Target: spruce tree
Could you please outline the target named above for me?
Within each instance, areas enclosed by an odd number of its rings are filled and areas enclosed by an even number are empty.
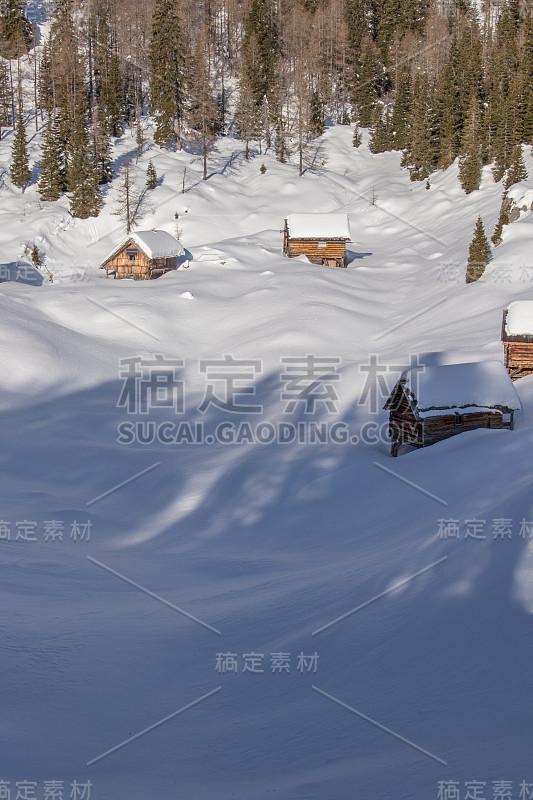
[[[364,127],[371,127],[374,121],[376,101],[386,87],[383,67],[377,47],[370,37],[366,37],[362,42],[360,59],[355,71],[355,78],[352,95],[352,102],[357,112],[359,123]]]
[[[471,103],[467,120],[464,130],[461,149],[462,153],[459,160],[459,177],[461,185],[467,195],[475,190],[479,189],[481,180],[482,170],[482,155],[483,151],[482,134],[482,128],[480,116],[479,104],[477,98],[473,96]]]
[[[352,143],[355,148],[359,148],[360,147],[362,143],[361,136],[358,123],[356,122],[353,135],[352,142]]]
[[[274,13],[270,0],[252,0],[249,12],[244,22],[244,36],[242,46],[242,67],[254,98],[256,105],[260,106],[269,99],[275,84],[275,73],[276,57],[278,50],[278,36]]]
[[[31,172],[29,168],[29,160],[27,150],[27,146],[25,126],[21,107],[19,107],[19,112],[16,124],[11,154],[11,165],[10,172],[12,183],[24,192],[31,182]]]
[[[87,116],[85,109],[82,105],[79,109],[70,145],[67,175],[69,192],[71,193],[70,202],[70,211],[74,217],[85,218],[92,216],[98,216],[101,205],[101,199],[98,170],[91,151],[88,131]]]
[[[369,150],[375,154],[384,152],[391,149],[392,139],[393,137],[391,119],[389,110],[387,108],[385,115],[380,114],[375,124],[372,129],[369,145]]]
[[[528,178],[528,173],[523,158],[521,144],[516,144],[511,155],[511,161],[504,184],[505,190],[508,190],[512,185]]]
[[[412,97],[411,96],[411,80],[409,71],[406,69],[402,69],[399,74],[396,86],[394,103],[391,121],[391,149],[398,150],[402,150],[407,146],[409,130],[409,121],[411,110]]]
[[[33,28],[27,17],[25,0],[1,0],[0,5],[0,54],[7,59],[17,58],[29,52],[34,37]]]
[[[316,138],[322,134],[325,130],[324,107],[323,103],[317,90],[314,90],[311,95],[310,104],[310,132],[311,136]]]
[[[511,205],[511,202],[507,196],[507,192],[504,192],[500,209],[499,217],[491,240],[494,246],[498,246],[502,240],[503,230],[504,226],[509,224],[510,220],[509,213]]]
[[[427,76],[417,76],[414,87],[412,109],[409,126],[408,142],[402,160],[402,166],[408,167],[410,174],[411,180],[426,180],[435,169],[437,165],[438,149],[438,138],[436,134],[436,124],[432,88],[429,84]]]
[[[466,283],[470,283],[479,279],[482,275],[491,258],[491,252],[490,245],[485,234],[482,218],[478,216],[473,239],[470,245],[466,274]]]
[[[42,200],[47,201],[56,201],[66,189],[65,179],[64,155],[59,133],[59,127],[51,115],[48,119],[45,133],[41,149],[41,160],[39,164],[41,172],[38,184],[38,191]]]
[[[182,47],[182,34],[176,0],[156,0],[152,21],[151,37],[149,51],[150,79],[150,108],[156,119],[156,130],[154,139],[157,144],[168,147],[174,143],[181,149],[180,135],[185,109],[184,93],[185,75],[185,59]]]
[[[158,180],[156,170],[151,159],[148,164],[147,171],[147,176],[146,185],[147,189],[152,190],[157,187]]]

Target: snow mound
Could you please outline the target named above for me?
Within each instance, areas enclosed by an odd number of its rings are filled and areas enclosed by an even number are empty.
[[[417,400],[419,413],[421,417],[437,409],[463,408],[488,408],[503,407],[517,411],[522,406],[512,382],[503,364],[496,361],[487,361],[408,369],[402,376],[406,386]]]
[[[509,305],[506,318],[505,331],[509,336],[524,335],[533,335],[533,300],[526,300],[524,301],[515,301]]]

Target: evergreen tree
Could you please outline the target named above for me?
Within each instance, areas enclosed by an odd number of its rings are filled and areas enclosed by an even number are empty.
[[[402,150],[408,145],[409,125],[412,99],[411,94],[411,80],[409,71],[406,69],[402,69],[399,74],[395,91],[395,96],[391,122],[391,149],[398,150]]]
[[[56,201],[66,189],[65,178],[64,155],[59,134],[59,127],[53,118],[49,116],[41,149],[41,160],[39,165],[41,170],[38,186],[38,191],[43,201]]]
[[[374,121],[376,101],[387,87],[386,78],[377,47],[370,37],[366,37],[363,41],[359,63],[355,72],[355,79],[352,96],[352,102],[357,111],[359,122],[363,127],[370,127]]]
[[[482,155],[483,151],[482,134],[482,130],[478,98],[472,97],[467,121],[464,129],[462,145],[461,149],[462,153],[459,160],[459,178],[463,189],[468,194],[475,190],[479,189],[481,180],[482,170]]]
[[[393,135],[390,111],[387,108],[385,115],[380,114],[375,124],[372,129],[369,145],[369,150],[375,154],[384,152],[391,149]]]
[[[517,144],[513,149],[511,157],[511,161],[504,185],[505,190],[508,190],[512,185],[528,178],[528,173],[523,158],[521,145]]]
[[[511,202],[507,196],[507,192],[504,192],[500,209],[499,217],[492,237],[490,238],[495,247],[501,243],[504,226],[509,224],[510,220],[509,214],[511,206]]]
[[[39,268],[42,264],[42,260],[41,255],[38,248],[35,243],[32,248],[30,256],[31,260],[35,267]]]
[[[317,90],[314,90],[311,95],[310,104],[310,132],[311,136],[316,138],[322,134],[325,130],[324,107],[321,99]]]
[[[182,47],[182,35],[176,0],[156,0],[152,21],[152,27],[149,51],[150,77],[150,108],[156,119],[156,130],[154,138],[157,144],[168,147],[175,142],[181,148],[180,135],[185,109],[184,93],[185,77],[185,59]]]
[[[412,109],[409,127],[408,143],[404,151],[401,165],[409,168],[411,180],[426,180],[437,165],[438,149],[438,139],[435,132],[436,124],[432,90],[426,75],[417,76],[414,87]]]
[[[113,170],[111,152],[111,145],[109,133],[105,121],[101,119],[98,107],[93,111],[93,156],[99,184],[104,185],[110,182],[113,178]]]
[[[275,75],[276,57],[278,50],[278,37],[274,11],[270,0],[252,0],[249,12],[244,23],[244,36],[242,46],[242,68],[256,104],[260,106],[269,99],[275,84]]]
[[[85,109],[82,105],[78,111],[70,146],[67,175],[68,179],[68,188],[71,193],[70,202],[70,211],[74,217],[85,218],[92,216],[98,216],[101,205],[101,197],[99,185],[99,174],[91,150],[88,131],[87,116]]]
[[[12,183],[24,192],[31,182],[31,172],[29,168],[29,160],[27,150],[26,131],[20,102],[19,107],[19,112],[16,124],[11,154],[11,165],[10,172]]]
[[[152,190],[156,188],[158,181],[157,174],[154,165],[151,159],[148,164],[147,171],[147,175],[146,186],[148,190]]]
[[[356,149],[360,147],[362,142],[361,139],[361,134],[359,130],[359,126],[357,122],[356,122],[352,141],[353,145]]]
[[[470,283],[479,279],[482,275],[491,258],[491,252],[490,245],[485,234],[482,218],[478,217],[472,242],[470,244],[466,275],[466,283]]]
[[[94,74],[95,90],[97,101],[98,115],[106,132],[115,137],[121,135],[126,117],[124,80],[121,73],[119,58],[116,48],[115,35],[109,25],[107,9],[105,9],[98,19],[95,45],[94,64]]]
[[[29,52],[34,37],[33,28],[27,17],[25,0],[0,0],[0,54],[7,59],[17,58]]]
[[[0,139],[2,127],[7,127],[11,121],[11,114],[12,98],[8,72],[6,65],[0,61]]]

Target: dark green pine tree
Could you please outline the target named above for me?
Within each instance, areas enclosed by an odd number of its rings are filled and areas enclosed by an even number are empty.
[[[359,148],[360,147],[362,143],[361,134],[360,132],[358,123],[356,122],[354,130],[352,142],[354,147]]]
[[[369,150],[375,154],[384,152],[390,150],[392,144],[393,136],[391,119],[391,115],[388,107],[384,115],[380,114],[375,124],[372,129],[369,145]]]
[[[524,23],[524,37],[520,61],[521,61],[523,77],[523,142],[533,143],[533,11],[530,10]]]
[[[147,171],[147,175],[146,186],[148,190],[152,190],[156,188],[158,181],[156,170],[151,159],[148,164]]]
[[[310,135],[315,138],[321,135],[325,129],[324,106],[323,102],[317,90],[314,90],[311,95],[310,104]]]
[[[460,153],[464,126],[468,117],[472,98],[475,97],[480,103],[483,95],[483,70],[481,56],[481,42],[477,25],[471,25],[460,32],[453,39],[444,69],[440,77],[436,93],[436,108],[439,149],[438,165],[446,169]]]
[[[1,136],[1,129],[10,125],[11,121],[12,101],[11,89],[7,67],[6,67],[5,63],[0,62],[0,138]]]
[[[25,0],[1,0],[0,5],[0,53],[5,59],[17,58],[29,52],[34,37],[33,28],[27,17]]]
[[[121,72],[119,58],[116,48],[115,36],[109,25],[107,13],[105,10],[98,19],[94,58],[94,79],[99,118],[103,121],[105,128],[110,135],[116,137],[122,134],[126,115],[126,105],[124,79]]]
[[[59,132],[59,126],[53,118],[49,116],[41,149],[41,160],[39,165],[41,170],[38,186],[38,191],[42,200],[47,201],[56,201],[66,189],[65,178],[64,153]]]
[[[491,154],[494,161],[493,176],[496,182],[500,181],[511,165],[516,146],[522,141],[521,119],[519,115],[521,87],[518,79],[515,79],[506,91],[504,82],[500,88],[500,93],[492,97],[489,109],[491,130]]]
[[[435,132],[436,128],[435,113],[433,101],[433,92],[426,74],[416,77],[413,94],[412,109],[409,126],[408,142],[402,160],[402,166],[408,167],[410,174],[411,180],[426,180],[432,172],[436,169],[438,153],[438,139]]]
[[[244,35],[242,44],[241,71],[247,88],[262,120],[262,125],[268,145],[270,141],[270,129],[272,124],[277,127],[278,123],[277,113],[279,109],[276,98],[276,60],[279,52],[278,41],[278,32],[275,13],[271,0],[252,0],[249,12],[244,22]]]
[[[175,143],[181,149],[180,135],[185,109],[184,87],[185,83],[185,59],[182,47],[182,36],[177,3],[173,0],[156,0],[152,21],[151,39],[149,49],[150,95],[150,108],[156,119],[156,128],[154,139],[157,144],[167,147]]]
[[[11,165],[10,172],[12,183],[24,192],[31,182],[31,171],[29,168],[29,160],[27,150],[27,145],[25,127],[21,105],[19,103],[19,113],[17,119],[11,154]]]
[[[459,179],[464,192],[468,194],[480,188],[483,160],[483,146],[482,135],[483,131],[478,99],[472,96],[471,105],[463,133],[461,153],[459,160]]]
[[[368,19],[368,8],[369,4],[368,0],[345,0],[345,19],[349,41],[352,52],[357,53],[359,52],[362,40],[366,34],[370,34]]]
[[[352,95],[352,103],[356,110],[360,125],[364,127],[371,127],[374,122],[376,101],[385,89],[386,80],[378,49],[371,38],[367,36],[362,42],[360,60],[355,71],[355,78]]]
[[[523,158],[521,144],[516,144],[511,155],[511,161],[504,184],[506,192],[512,185],[528,178],[528,173]]]
[[[93,150],[94,164],[97,171],[99,184],[104,185],[110,182],[113,178],[113,169],[111,153],[111,146],[110,137],[106,123],[100,116],[101,112],[97,106],[93,112]]]
[[[502,240],[503,228],[510,223],[510,218],[509,214],[511,206],[511,202],[507,196],[507,192],[504,192],[500,209],[499,217],[491,240],[494,246],[498,246]]]
[[[98,216],[101,206],[101,199],[98,169],[94,162],[89,140],[87,114],[84,107],[80,106],[75,122],[70,144],[68,167],[68,188],[71,193],[70,202],[70,211],[74,217],[85,218],[92,216]]]
[[[404,69],[399,72],[395,89],[395,95],[393,111],[391,120],[392,134],[391,149],[398,150],[402,150],[407,146],[409,130],[409,121],[411,110],[412,97],[411,96],[411,79],[409,69]]]
[[[469,250],[469,255],[467,263],[466,278],[466,283],[471,283],[479,279],[482,275],[491,258],[491,250],[490,245],[485,234],[482,218],[478,217],[473,238]]]

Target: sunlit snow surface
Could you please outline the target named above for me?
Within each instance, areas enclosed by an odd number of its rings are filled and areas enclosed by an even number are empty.
[[[1,781],[38,781],[36,796],[42,798],[44,780],[92,782],[93,800],[328,799],[427,800],[438,796],[438,781],[457,781],[463,798],[468,781],[485,781],[489,798],[495,781],[531,782],[533,554],[524,521],[532,520],[533,377],[514,383],[523,406],[513,430],[478,430],[391,460],[386,439],[386,394],[413,359],[424,366],[502,360],[501,311],[516,299],[533,299],[532,218],[528,211],[507,229],[482,280],[465,285],[466,254],[479,213],[490,235],[498,216],[502,190],[486,172],[481,191],[463,195],[455,166],[432,177],[430,189],[410,181],[397,153],[372,156],[365,145],[353,150],[351,128],[335,127],[324,135],[326,163],[321,171],[298,177],[296,166],[278,164],[269,153],[245,162],[237,140],[220,140],[205,183],[195,154],[146,150],[137,165],[140,188],[151,157],[162,183],[150,193],[140,227],[178,234],[191,265],[151,282],[107,281],[98,264],[125,235],[115,209],[118,181],[109,188],[101,217],[85,221],[70,218],[67,200],[39,206],[34,185],[22,196],[5,180],[0,194],[2,263],[27,262],[23,247],[35,243],[46,257],[42,286],[10,280],[0,283],[2,520],[11,525],[11,541],[2,540],[2,649]],[[122,422],[202,423],[211,436],[219,423],[342,423],[363,440],[355,443],[122,444],[117,440]],[[306,212],[348,214],[352,236],[347,270],[323,268],[281,255],[283,218]],[[165,406],[130,415],[120,400],[129,358],[139,367],[160,357],[174,362],[176,381],[184,383],[184,410]],[[213,404],[199,412],[209,383],[206,362],[226,356],[252,365],[253,377],[235,385],[255,389],[237,401],[264,408],[260,414],[232,413]],[[287,414],[287,358],[325,358],[336,399],[306,412],[301,402]],[[243,672],[244,654],[263,654],[263,673]],[[236,654],[238,673],[216,671],[219,654]],[[290,672],[271,672],[271,654],[290,654]],[[45,523],[63,522],[63,541],[45,541]],[[298,671],[298,656],[318,654],[317,672]],[[116,163],[136,146],[129,134],[116,145]],[[15,539],[31,522],[37,522],[34,542]],[[138,733],[200,699],[204,699],[136,739]],[[0,158],[9,163],[9,134],[0,143]],[[92,523],[89,540],[80,537],[87,520]],[[129,739],[129,743],[99,760],[94,759]],[[38,159],[37,139],[31,140],[32,159]],[[154,594],[200,621],[158,601]]]

